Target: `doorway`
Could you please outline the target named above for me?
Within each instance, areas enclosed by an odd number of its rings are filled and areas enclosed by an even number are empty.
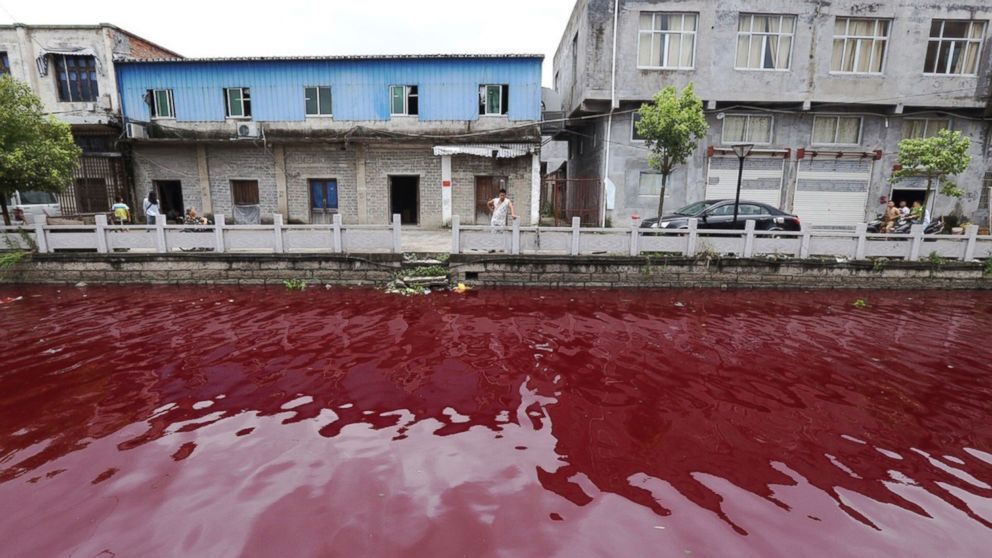
[[[390,221],[392,214],[400,214],[402,224],[419,225],[419,176],[389,176],[390,192]]]
[[[507,189],[507,177],[503,176],[476,176],[475,181],[475,224],[488,224],[491,219],[488,202],[498,197],[500,189]]]
[[[181,182],[177,180],[161,180],[153,182],[158,194],[160,213],[166,216],[166,220],[172,220],[178,222],[182,222],[185,210],[184,206],[181,186]]]
[[[922,205],[924,202],[926,193],[925,189],[902,189],[892,188],[890,199],[895,203],[898,208],[900,202],[905,201],[908,207],[912,207],[914,202],[918,202]]]

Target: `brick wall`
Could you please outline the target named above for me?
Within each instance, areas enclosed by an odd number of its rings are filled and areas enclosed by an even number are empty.
[[[480,176],[506,176],[508,180],[508,194],[522,223],[529,223],[530,198],[532,189],[531,180],[531,156],[508,159],[495,159],[464,155],[452,156],[452,215],[459,215],[461,224],[476,224],[476,196],[475,177]],[[477,224],[489,224],[488,220]]]
[[[148,41],[129,33],[118,30],[109,30],[107,31],[113,33],[112,38],[115,44],[114,48],[115,54],[121,54],[133,59],[156,59],[160,58],[173,59],[180,57]]]
[[[358,223],[356,164],[354,149],[344,150],[338,145],[313,146],[286,146],[285,155],[289,218],[309,223],[310,219],[309,179],[337,179],[338,207],[344,223]]]
[[[415,147],[391,146],[370,146],[367,151],[366,177],[367,211],[369,223],[382,223],[390,220],[389,195],[389,175],[419,176],[420,226],[437,227],[442,225],[441,206],[441,169],[440,158],[433,155],[432,147],[428,145]]]
[[[278,211],[274,156],[270,148],[247,146],[228,146],[207,146],[207,155],[211,197],[214,213],[222,213],[229,218],[233,213],[233,203],[230,184],[232,180],[257,180],[258,184],[260,209],[262,216],[268,216]]]
[[[196,156],[196,148],[192,146],[158,146],[136,145],[133,150],[133,165],[137,198],[136,203],[137,207],[132,209],[136,216],[142,215],[141,201],[148,195],[154,180],[178,180],[181,184],[185,208],[195,207],[199,212],[203,208]]]

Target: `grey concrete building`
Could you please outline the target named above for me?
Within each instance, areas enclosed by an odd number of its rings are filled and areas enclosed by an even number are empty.
[[[115,62],[123,58],[180,58],[178,54],[127,31],[107,23],[92,25],[29,25],[15,23],[10,25],[0,25],[0,73],[27,83],[42,102],[46,112],[69,124],[76,142],[85,151],[73,181],[58,198],[63,214],[81,214],[107,212],[118,194],[129,199],[131,192],[128,170],[117,142],[123,131],[115,68]]]
[[[733,197],[736,188],[738,161],[731,148],[737,143],[756,145],[745,166],[741,198],[767,202],[798,214],[804,223],[816,227],[850,227],[881,211],[885,200],[923,200],[923,182],[889,183],[900,139],[932,135],[942,128],[956,129],[971,140],[971,165],[956,181],[966,192],[960,199],[937,197],[935,214],[955,214],[981,224],[988,224],[989,161],[989,26],[992,4],[983,0],[946,3],[923,0],[739,0],[719,3],[706,0],[578,0],[554,58],[554,83],[570,121],[567,132],[556,137],[570,139],[568,176],[601,178],[603,214],[616,226],[629,224],[631,216],[655,216],[661,179],[647,165],[647,151],[632,126],[636,109],[668,84],[680,89],[691,82],[704,103],[710,129],[694,156],[671,177],[665,203],[669,209],[702,199]]]

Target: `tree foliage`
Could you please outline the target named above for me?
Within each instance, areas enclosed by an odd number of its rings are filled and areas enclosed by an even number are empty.
[[[81,151],[74,142],[68,125],[44,114],[42,103],[27,85],[8,76],[0,76],[0,202],[5,223],[10,224],[6,200],[17,190],[59,192],[69,184],[76,169]]]
[[[699,140],[704,136],[709,128],[704,116],[702,101],[695,95],[691,82],[679,94],[673,86],[667,86],[656,94],[652,103],[642,105],[639,111],[640,119],[636,124],[637,132],[645,138],[646,145],[651,151],[648,164],[662,175],[662,186],[658,207],[659,218],[663,215],[664,199],[669,176],[677,165],[684,164],[697,148]]]
[[[939,193],[953,197],[960,197],[964,192],[949,178],[964,171],[970,163],[970,157],[967,153],[971,142],[959,132],[944,129],[935,136],[924,138],[911,138],[900,141],[898,147],[897,163],[901,167],[893,173],[889,181],[895,183],[908,178],[925,177],[927,182],[924,207],[928,207],[931,200],[931,193],[935,182],[940,185]]]

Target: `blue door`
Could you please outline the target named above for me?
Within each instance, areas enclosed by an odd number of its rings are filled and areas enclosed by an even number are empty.
[[[311,223],[324,224],[332,223],[332,215],[338,212],[338,205],[337,186],[336,179],[309,179],[311,207]]]

